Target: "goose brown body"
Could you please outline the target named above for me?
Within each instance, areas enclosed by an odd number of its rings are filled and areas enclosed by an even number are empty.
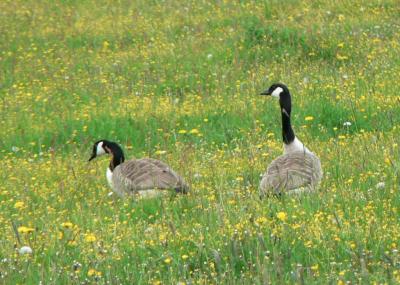
[[[176,192],[187,193],[189,188],[185,181],[173,170],[168,165],[161,161],[149,158],[145,158],[141,159],[135,159],[127,161],[119,165],[114,169],[111,181],[113,190],[120,196],[131,195],[153,196],[156,192],[158,193],[165,190],[175,190]]]
[[[260,190],[262,195],[273,195],[285,192],[289,193],[297,193],[301,191],[313,191],[318,187],[323,175],[320,160],[314,153],[306,151],[295,151],[280,156],[271,162],[262,178],[260,185]]]

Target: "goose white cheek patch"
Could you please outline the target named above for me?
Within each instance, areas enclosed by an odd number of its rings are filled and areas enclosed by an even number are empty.
[[[103,147],[101,146],[103,146],[103,142],[99,142],[101,143],[98,143],[96,151],[96,155],[98,156],[102,155],[106,153]]]
[[[281,93],[283,92],[283,89],[281,87],[277,87],[271,94],[272,98],[273,97],[279,98]]]

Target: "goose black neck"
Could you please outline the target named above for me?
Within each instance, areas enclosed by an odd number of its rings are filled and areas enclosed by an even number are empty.
[[[282,121],[282,133],[283,141],[285,144],[289,144],[294,141],[295,137],[295,135],[291,125],[291,121],[290,117],[291,113],[291,98],[290,94],[287,90],[286,92],[282,93],[280,97],[280,102]]]
[[[120,164],[124,162],[125,159],[124,156],[122,148],[116,143],[112,142],[108,142],[110,143],[107,143],[106,147],[108,147],[111,153],[112,157],[109,167],[112,171]]]

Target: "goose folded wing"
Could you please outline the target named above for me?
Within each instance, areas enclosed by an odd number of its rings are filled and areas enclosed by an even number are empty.
[[[265,175],[265,178],[269,187],[276,191],[279,191],[283,189],[291,190],[303,187],[312,186],[314,183],[319,181],[322,174],[320,172],[320,163],[318,158],[311,153],[307,153],[300,151],[284,155],[283,155],[274,160],[269,166]]]
[[[137,160],[128,161],[121,165],[119,170],[120,176],[123,176],[124,184],[128,191],[134,191],[158,189],[160,190],[169,189],[174,189],[181,192],[186,192],[187,187],[182,178],[178,175],[166,164],[160,161],[153,159],[141,159]]]

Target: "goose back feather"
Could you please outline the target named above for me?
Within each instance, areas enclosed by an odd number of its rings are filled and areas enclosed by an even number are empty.
[[[112,177],[112,185],[114,190],[118,195],[122,196],[136,194],[143,196],[154,196],[150,192],[155,191],[162,192],[160,191],[173,189],[178,192],[187,193],[189,188],[184,180],[164,162],[155,159],[147,158],[137,159],[127,161],[119,165],[114,169]]]
[[[316,189],[323,176],[320,160],[314,153],[307,151],[295,151],[280,156],[273,161],[269,166],[260,183],[261,195],[279,194],[286,190],[288,193],[302,191],[300,190],[312,191]]]

